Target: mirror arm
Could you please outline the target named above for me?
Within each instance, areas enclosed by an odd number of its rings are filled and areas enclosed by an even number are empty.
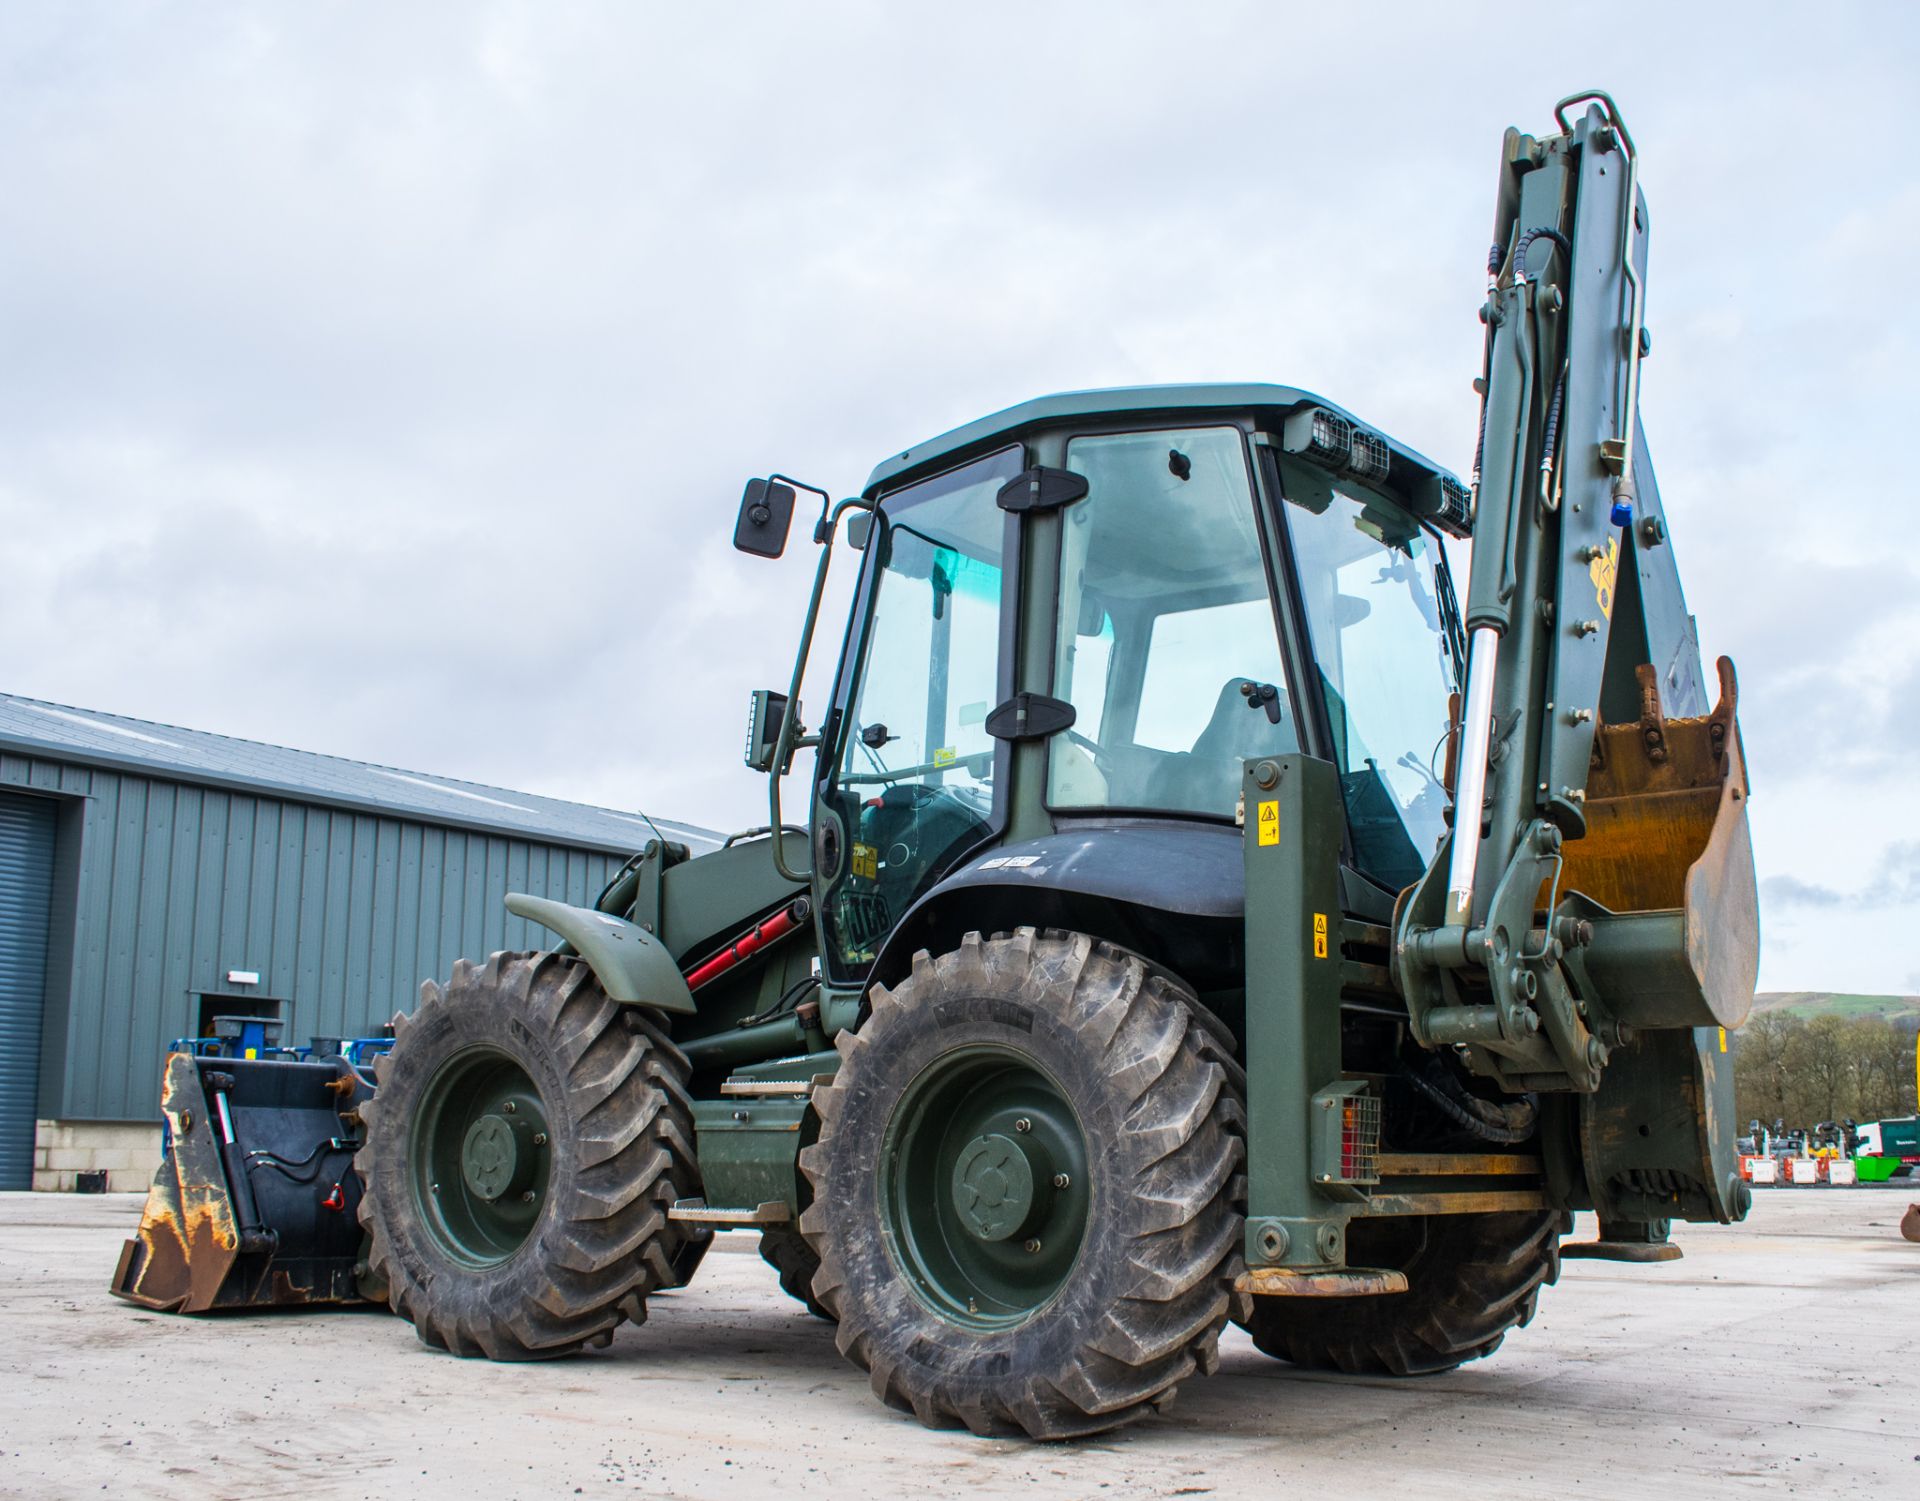
[[[796,749],[820,746],[820,735],[796,735],[800,691],[819,614],[832,557],[831,538],[842,514],[850,509],[866,510],[878,517],[877,505],[863,497],[847,499],[829,507],[824,493],[810,486],[799,487],[823,495],[823,517],[816,531],[816,540],[822,548],[804,621],[790,683],[788,702],[793,709],[783,717],[769,772],[769,824],[775,829],[782,829],[781,796],[782,769]],[[781,838],[774,838],[770,849],[776,870],[783,879],[799,884],[810,883],[814,871],[796,872],[786,864]],[[797,483],[783,476],[772,476],[787,484]]]
[[[796,491],[801,491],[819,496],[822,502],[821,516],[814,529],[814,540],[816,544],[825,544],[830,538],[833,524],[839,518],[837,509],[829,517],[829,509],[832,504],[829,492],[787,475],[776,473],[768,476],[770,482],[784,483]]]

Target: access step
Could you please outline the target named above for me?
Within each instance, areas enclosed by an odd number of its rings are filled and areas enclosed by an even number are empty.
[[[753,1208],[711,1206],[702,1198],[677,1200],[668,1211],[669,1220],[718,1227],[740,1227],[788,1223],[793,1217],[789,1206],[783,1201],[766,1201]]]

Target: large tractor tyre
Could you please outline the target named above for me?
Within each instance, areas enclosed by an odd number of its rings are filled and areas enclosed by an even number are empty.
[[[395,1046],[377,1065],[378,1092],[362,1109],[368,1137],[355,1162],[366,1186],[358,1212],[370,1239],[369,1267],[387,1283],[392,1310],[410,1319],[423,1343],[455,1354],[509,1360],[548,1358],[609,1341],[618,1323],[644,1321],[646,1296],[688,1274],[689,1229],[666,1218],[674,1199],[699,1193],[685,1058],[645,1012],[611,1002],[585,962],[548,953],[502,954],[477,965],[461,960],[445,990],[428,981],[415,1014],[395,1018]]]
[[[1181,1379],[1216,1368],[1218,1335],[1234,1307],[1245,1195],[1243,1079],[1220,1032],[1183,985],[1133,955],[1083,935],[1025,930],[988,941],[970,933],[954,953],[915,956],[911,975],[890,992],[876,987],[868,1020],[838,1041],[844,1059],[832,1085],[817,1092],[821,1138],[800,1155],[814,1197],[800,1225],[821,1260],[813,1291],[838,1322],[838,1348],[868,1371],[877,1396],[930,1426],[1058,1439],[1112,1428],[1167,1404]]]
[[[776,1226],[763,1230],[759,1242],[759,1252],[764,1261],[776,1271],[782,1292],[804,1304],[808,1312],[819,1318],[830,1321],[835,1317],[813,1293],[813,1281],[819,1267],[819,1258],[802,1233],[789,1226]]]
[[[1554,1211],[1439,1215],[1356,1224],[1349,1232],[1348,1260],[1353,1265],[1403,1270],[1409,1282],[1406,1292],[1338,1298],[1258,1297],[1243,1324],[1257,1347],[1269,1355],[1309,1368],[1355,1374],[1409,1376],[1440,1373],[1493,1353],[1509,1330],[1526,1325],[1533,1318],[1541,1288],[1558,1280],[1563,1217]]]

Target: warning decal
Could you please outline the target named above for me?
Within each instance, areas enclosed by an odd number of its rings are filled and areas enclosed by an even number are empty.
[[[1258,845],[1269,846],[1277,845],[1279,841],[1279,816],[1277,800],[1262,800],[1258,805]]]

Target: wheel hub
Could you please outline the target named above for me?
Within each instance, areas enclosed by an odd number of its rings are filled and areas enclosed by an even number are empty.
[[[500,1050],[483,1044],[447,1058],[424,1089],[411,1129],[411,1173],[416,1198],[428,1232],[450,1258],[470,1266],[488,1266],[506,1260],[528,1242],[544,1208],[551,1171],[548,1122],[541,1094],[520,1062]]]
[[[519,1189],[529,1173],[531,1162],[514,1124],[502,1115],[489,1113],[480,1117],[469,1129],[463,1144],[461,1164],[463,1177],[469,1189],[481,1199],[491,1202]]]
[[[1021,1143],[995,1132],[978,1136],[962,1150],[956,1162],[952,1180],[953,1201],[964,1225],[982,1240],[992,1242],[1007,1239],[1022,1230],[1035,1211],[1035,1165]]]
[[[1088,1218],[1089,1150],[1067,1094],[1027,1053],[1012,1047],[984,1043],[947,1052],[906,1085],[888,1123],[882,1150],[882,1216],[895,1254],[917,1295],[942,1317],[974,1328],[1005,1328],[1043,1309],[1064,1285],[1079,1256]]]

